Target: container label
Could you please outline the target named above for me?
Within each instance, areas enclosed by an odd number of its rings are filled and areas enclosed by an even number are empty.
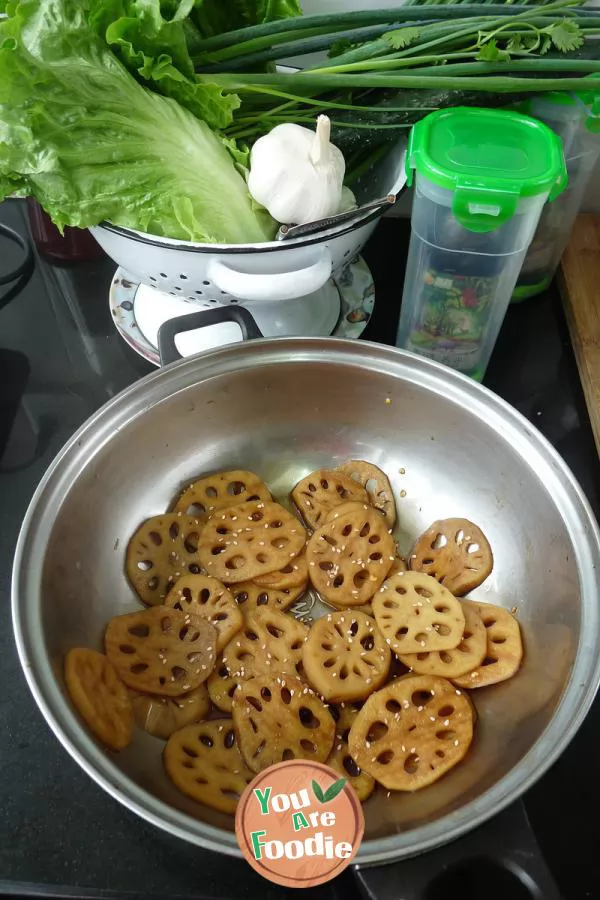
[[[491,307],[498,288],[499,276],[466,275],[458,273],[437,272],[431,268],[424,271],[422,286],[416,305],[418,313],[407,341],[408,349],[464,372],[471,373],[477,369]]]

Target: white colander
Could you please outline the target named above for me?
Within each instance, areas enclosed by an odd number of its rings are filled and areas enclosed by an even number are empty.
[[[350,260],[359,253],[375,228],[382,210],[368,211],[359,219],[319,233],[283,241],[236,245],[204,244],[173,240],[118,227],[108,223],[90,229],[97,241],[114,261],[142,283],[167,294],[191,301],[200,309],[237,302],[246,305],[280,303],[313,294],[324,286],[331,276],[339,274]],[[405,184],[404,161],[404,140],[353,186],[359,204],[387,194],[398,194]]]

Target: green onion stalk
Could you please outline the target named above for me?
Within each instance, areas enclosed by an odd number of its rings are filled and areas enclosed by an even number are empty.
[[[379,144],[391,141],[432,109],[461,104],[500,106],[527,95],[553,91],[591,91],[598,82],[589,78],[600,73],[600,11],[581,7],[579,0],[555,0],[545,3],[443,3],[409,0],[409,4],[389,9],[299,17],[220,34],[195,43],[196,81],[219,86],[226,94],[237,94],[243,103],[226,135],[250,143],[275,125],[288,121],[311,126],[319,113],[329,114],[338,140],[347,141],[354,132],[354,145],[344,150],[351,155],[375,152]],[[273,62],[284,57],[299,58],[324,49],[329,54],[321,63],[293,71],[276,69]]]

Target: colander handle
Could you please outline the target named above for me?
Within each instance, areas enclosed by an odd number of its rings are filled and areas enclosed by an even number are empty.
[[[251,314],[243,307],[229,305],[225,307],[205,310],[173,318],[167,321],[160,326],[158,333],[158,346],[162,366],[167,365],[183,358],[177,349],[175,342],[176,336],[182,333],[228,322],[232,322],[239,325],[244,340],[247,340],[264,337]]]
[[[561,900],[561,894],[545,862],[530,825],[523,805],[520,801],[498,814],[486,823],[458,840],[418,856],[386,865],[367,867],[356,866],[354,870],[362,896],[370,900],[425,900],[440,896],[455,897],[457,880],[463,889],[459,892],[466,898],[490,896],[495,873],[497,881],[503,869],[514,883],[503,892],[505,897],[518,896],[529,897],[533,900]],[[468,891],[471,876],[475,881]],[[501,891],[495,890],[493,897],[499,896]]]
[[[325,285],[331,276],[333,264],[330,249],[325,245],[316,248],[316,256],[314,262],[303,268],[280,273],[260,273],[246,272],[235,268],[216,257],[212,258],[208,266],[207,276],[221,291],[245,301],[256,301],[263,302],[294,299],[314,293]]]

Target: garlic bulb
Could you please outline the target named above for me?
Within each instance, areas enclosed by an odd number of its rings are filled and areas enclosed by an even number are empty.
[[[304,224],[338,213],[342,204],[342,190],[345,171],[345,162],[342,152],[330,142],[331,123],[327,116],[320,115],[317,120],[316,133],[304,127],[291,123],[276,126],[270,133],[258,139],[251,150],[251,165],[248,183],[249,192],[257,202],[264,206],[275,220],[284,224]]]

